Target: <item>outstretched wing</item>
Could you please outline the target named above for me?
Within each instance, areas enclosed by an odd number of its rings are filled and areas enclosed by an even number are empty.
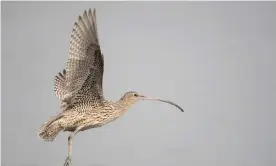
[[[103,99],[102,84],[103,75],[104,69],[104,61],[103,56],[101,53],[99,42],[98,35],[96,20],[96,13],[94,8],[93,15],[91,9],[89,9],[88,14],[86,10],[81,18],[79,15],[77,23],[75,22],[71,37],[70,43],[69,58],[67,63],[65,81],[66,79],[66,86],[64,94],[61,101],[67,104],[75,104],[81,100],[81,102],[86,102],[87,100],[91,100],[91,96],[93,96],[93,100],[99,100]],[[90,90],[84,93],[84,89]]]

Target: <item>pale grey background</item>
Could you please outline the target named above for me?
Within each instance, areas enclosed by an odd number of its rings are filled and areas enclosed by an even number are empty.
[[[104,92],[107,99],[118,100],[126,91],[135,90],[145,95],[169,99],[181,105],[187,112],[182,113],[172,106],[156,102],[139,102],[122,118],[101,128],[83,132],[76,136],[73,145],[73,165],[86,166],[181,166],[185,165],[190,166],[276,166],[276,156],[275,88],[276,36],[276,3],[246,2],[161,2],[107,2],[101,3],[89,2],[83,3],[45,2],[41,3],[27,2],[22,3],[2,2],[2,86],[2,164],[8,166],[62,166],[67,153],[67,133],[61,133],[53,143],[41,142],[36,133],[42,123],[59,112],[59,103],[53,92],[53,77],[64,68],[66,63],[70,36],[74,21],[86,9],[96,7],[100,41],[105,58]]]

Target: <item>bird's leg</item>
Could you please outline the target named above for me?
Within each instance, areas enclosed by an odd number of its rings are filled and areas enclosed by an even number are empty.
[[[68,156],[65,161],[64,166],[70,166],[71,165],[72,153],[72,140],[73,136],[71,135],[73,134],[72,132],[68,138]]]
[[[75,135],[83,128],[83,126],[79,126],[74,132],[72,132],[68,138],[68,156],[65,161],[64,166],[69,166],[71,165],[72,155],[72,140]]]

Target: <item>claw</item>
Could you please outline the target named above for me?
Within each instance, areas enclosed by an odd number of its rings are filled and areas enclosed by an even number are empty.
[[[70,166],[71,164],[71,158],[69,157],[67,157],[65,161],[64,166]]]

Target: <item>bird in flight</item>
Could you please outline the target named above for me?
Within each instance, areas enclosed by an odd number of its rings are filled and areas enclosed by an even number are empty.
[[[78,132],[94,128],[100,127],[119,118],[125,113],[139,100],[155,100],[171,104],[175,106],[184,112],[182,108],[176,104],[170,101],[147,97],[140,94],[134,91],[127,92],[117,101],[109,101],[104,98],[102,89],[104,68],[104,57],[101,51],[99,42],[96,18],[96,11],[89,9],[87,13],[86,9],[81,17],[80,15],[75,23],[71,35],[69,50],[69,57],[67,63],[66,68],[55,76],[54,84],[54,88],[56,95],[60,101],[61,105],[60,106],[61,112],[44,123],[41,127],[38,134],[41,139],[45,141],[53,141],[61,131],[65,131],[72,132],[68,138],[68,156],[65,161],[64,166],[68,166],[71,165],[72,155],[72,139]]]

